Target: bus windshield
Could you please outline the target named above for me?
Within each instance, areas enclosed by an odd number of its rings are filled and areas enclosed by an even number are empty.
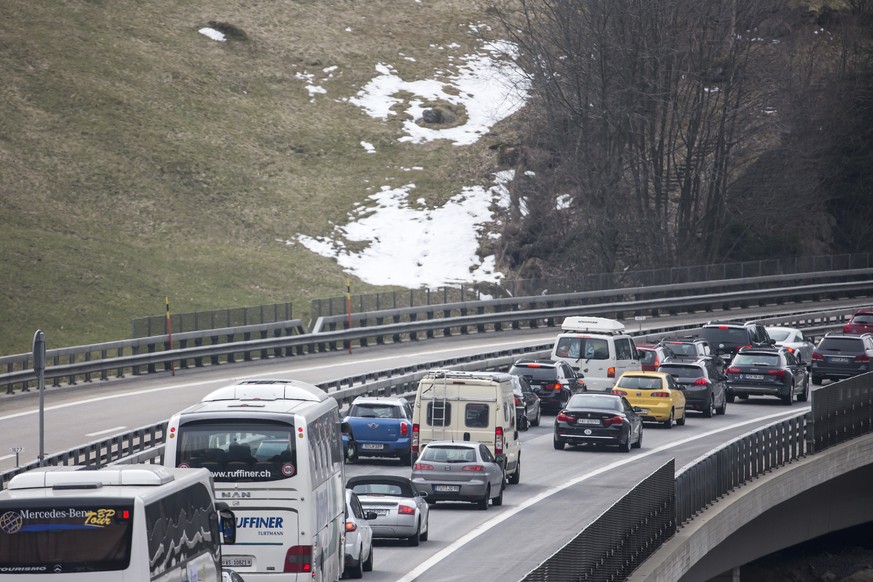
[[[188,422],[179,426],[176,463],[178,467],[203,467],[209,469],[215,482],[250,482],[271,481],[292,478],[297,474],[297,454],[293,424],[279,421],[257,421],[241,419],[233,422],[218,420]]]
[[[61,503],[55,499],[44,504],[34,500],[20,501],[11,500],[0,503],[0,573],[63,573],[116,571],[126,569],[130,564],[133,524],[133,505],[119,504],[117,500],[101,503],[91,499],[85,500],[67,499]]]

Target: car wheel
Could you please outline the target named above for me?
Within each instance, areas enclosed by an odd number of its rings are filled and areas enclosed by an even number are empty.
[[[411,536],[407,538],[407,542],[409,546],[413,546],[414,547],[419,545],[421,537],[421,526],[420,521],[417,526],[416,532]]]
[[[631,439],[632,435],[629,429],[627,437],[624,443],[619,443],[619,449],[621,452],[628,453],[631,451],[632,446]]]
[[[637,440],[632,446],[635,448],[641,448],[643,439],[643,428],[644,427],[640,426],[639,432]]]
[[[674,411],[675,410],[671,409],[668,419],[662,422],[663,426],[666,428],[671,429],[673,428],[674,420]]]
[[[706,418],[710,418],[716,413],[715,406],[714,395],[710,395],[710,397],[703,412],[703,416]]]
[[[520,466],[521,468],[520,459],[520,454],[517,462],[516,469],[513,473],[508,479],[509,484],[513,484],[514,485],[519,483],[520,479]]]
[[[556,439],[553,440],[553,445],[555,450],[563,450],[564,448],[564,442]]]
[[[720,407],[716,408],[716,413],[719,415],[724,415],[726,412],[727,399],[726,396],[725,396]]]
[[[789,390],[787,395],[783,396],[780,396],[781,402],[789,407],[792,403],[795,387],[793,383]]]
[[[541,413],[541,408],[542,407],[538,406],[537,407],[536,415],[534,419],[530,424],[535,427],[540,425]]]
[[[502,506],[503,502],[504,488],[505,490],[504,486],[501,486],[500,492],[498,496],[493,499],[492,502],[494,506]]]
[[[400,459],[401,465],[406,465],[404,466],[410,467],[412,464],[412,458],[411,453],[406,453],[402,455],[401,454]]]
[[[823,378],[821,376],[817,376],[813,375],[812,378],[812,383],[817,386],[822,384],[822,382]]]
[[[729,403],[734,403],[735,401],[735,395],[731,393],[730,393],[726,395],[726,402]]]
[[[345,570],[348,572],[350,578],[355,579],[359,579],[363,577],[363,549],[361,546],[359,554],[359,558],[356,565]]]
[[[807,402],[809,398],[809,379],[807,376],[804,386],[803,392],[797,395],[797,400],[800,402]]]
[[[676,425],[679,426],[684,426],[686,422],[687,414],[687,409],[684,409],[681,418],[676,419]]]
[[[487,485],[485,493],[483,498],[478,501],[478,508],[482,510],[487,510],[489,505],[490,499],[491,494],[490,485]]]
[[[749,396],[748,394],[742,394],[738,397],[742,400],[748,400]]]
[[[425,522],[425,528],[424,532],[420,534],[420,541],[427,541],[429,536],[429,517],[427,518]]]
[[[369,572],[373,570],[374,564],[374,549],[371,542],[370,552],[368,556],[366,561],[364,562],[363,569],[365,572]]]

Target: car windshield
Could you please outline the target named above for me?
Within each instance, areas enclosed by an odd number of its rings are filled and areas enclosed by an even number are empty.
[[[382,403],[360,403],[353,404],[348,416],[368,418],[402,418],[401,412],[399,407],[392,404]]]
[[[852,352],[862,352],[864,351],[862,339],[858,338],[845,337],[841,338],[829,338],[827,337],[822,339],[818,347],[821,350],[828,350]]]
[[[609,345],[607,340],[599,338],[561,337],[558,341],[555,351],[556,356],[560,358],[583,359],[609,359]]]
[[[572,397],[568,403],[567,408],[589,408],[611,410],[622,410],[620,402],[617,398],[613,398],[594,395],[582,394],[577,394]]]
[[[704,372],[703,369],[697,366],[687,366],[663,365],[657,371],[670,374],[675,378],[699,378],[704,376]]]
[[[783,328],[765,328],[771,338],[772,339],[777,342],[781,342],[787,340],[791,334],[791,331]]]
[[[633,376],[622,376],[619,380],[617,386],[621,388],[652,390],[664,388],[663,387],[662,379],[658,377]]]
[[[690,343],[674,342],[668,342],[669,348],[678,356],[697,356],[697,351],[695,345]]]
[[[445,446],[427,446],[419,459],[420,460],[435,462],[459,463],[466,462],[476,462],[476,453],[474,449],[469,447]]]
[[[654,364],[657,358],[657,354],[655,350],[649,349],[642,349],[638,348],[638,352],[640,359],[641,364]]]
[[[780,358],[778,355],[770,354],[738,354],[735,358],[731,365],[734,366],[752,366],[775,367],[780,367]]]
[[[711,346],[716,346],[720,344],[744,345],[748,343],[749,339],[749,334],[745,328],[733,328],[725,326],[717,327],[706,327],[702,329],[701,333],[707,340]]]
[[[411,497],[412,491],[400,483],[379,481],[354,483],[351,489],[359,496],[363,495],[378,496],[388,496]]]
[[[510,374],[521,376],[526,376],[529,380],[540,381],[554,381],[557,376],[557,371],[553,366],[547,367],[535,366],[528,366],[515,366],[510,370]]]
[[[857,324],[873,324],[873,314],[857,314],[853,316],[850,322]]]

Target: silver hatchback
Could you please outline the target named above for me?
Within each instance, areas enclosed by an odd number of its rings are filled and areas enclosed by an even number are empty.
[[[427,493],[427,504],[432,504],[438,501],[464,501],[475,502],[480,509],[487,510],[490,502],[496,506],[502,505],[505,485],[505,475],[501,466],[484,444],[469,442],[435,441],[428,444],[419,457],[413,467],[412,480],[418,489]]]

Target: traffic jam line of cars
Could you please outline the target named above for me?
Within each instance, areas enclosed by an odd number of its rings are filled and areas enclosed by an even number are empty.
[[[620,322],[596,317],[567,317],[549,358],[516,360],[507,373],[431,371],[420,381],[413,405],[401,397],[359,397],[350,405],[343,442],[347,462],[363,462],[369,458],[396,458],[403,469],[411,467],[411,476],[375,475],[349,477],[347,484],[346,570],[353,579],[374,568],[373,539],[398,539],[413,547],[428,539],[431,509],[438,502],[486,509],[503,505],[506,487],[520,481],[522,453],[517,433],[541,425],[543,413],[554,414],[553,448],[614,447],[623,452],[642,447],[646,424],[666,429],[685,425],[689,411],[708,419],[726,414],[728,404],[754,397],[776,397],[786,404],[808,401],[812,385],[827,379],[840,379],[873,370],[873,310],[859,312],[840,334],[826,334],[816,346],[797,328],[717,321],[706,323],[698,336],[667,337],[656,343],[635,343]]]

